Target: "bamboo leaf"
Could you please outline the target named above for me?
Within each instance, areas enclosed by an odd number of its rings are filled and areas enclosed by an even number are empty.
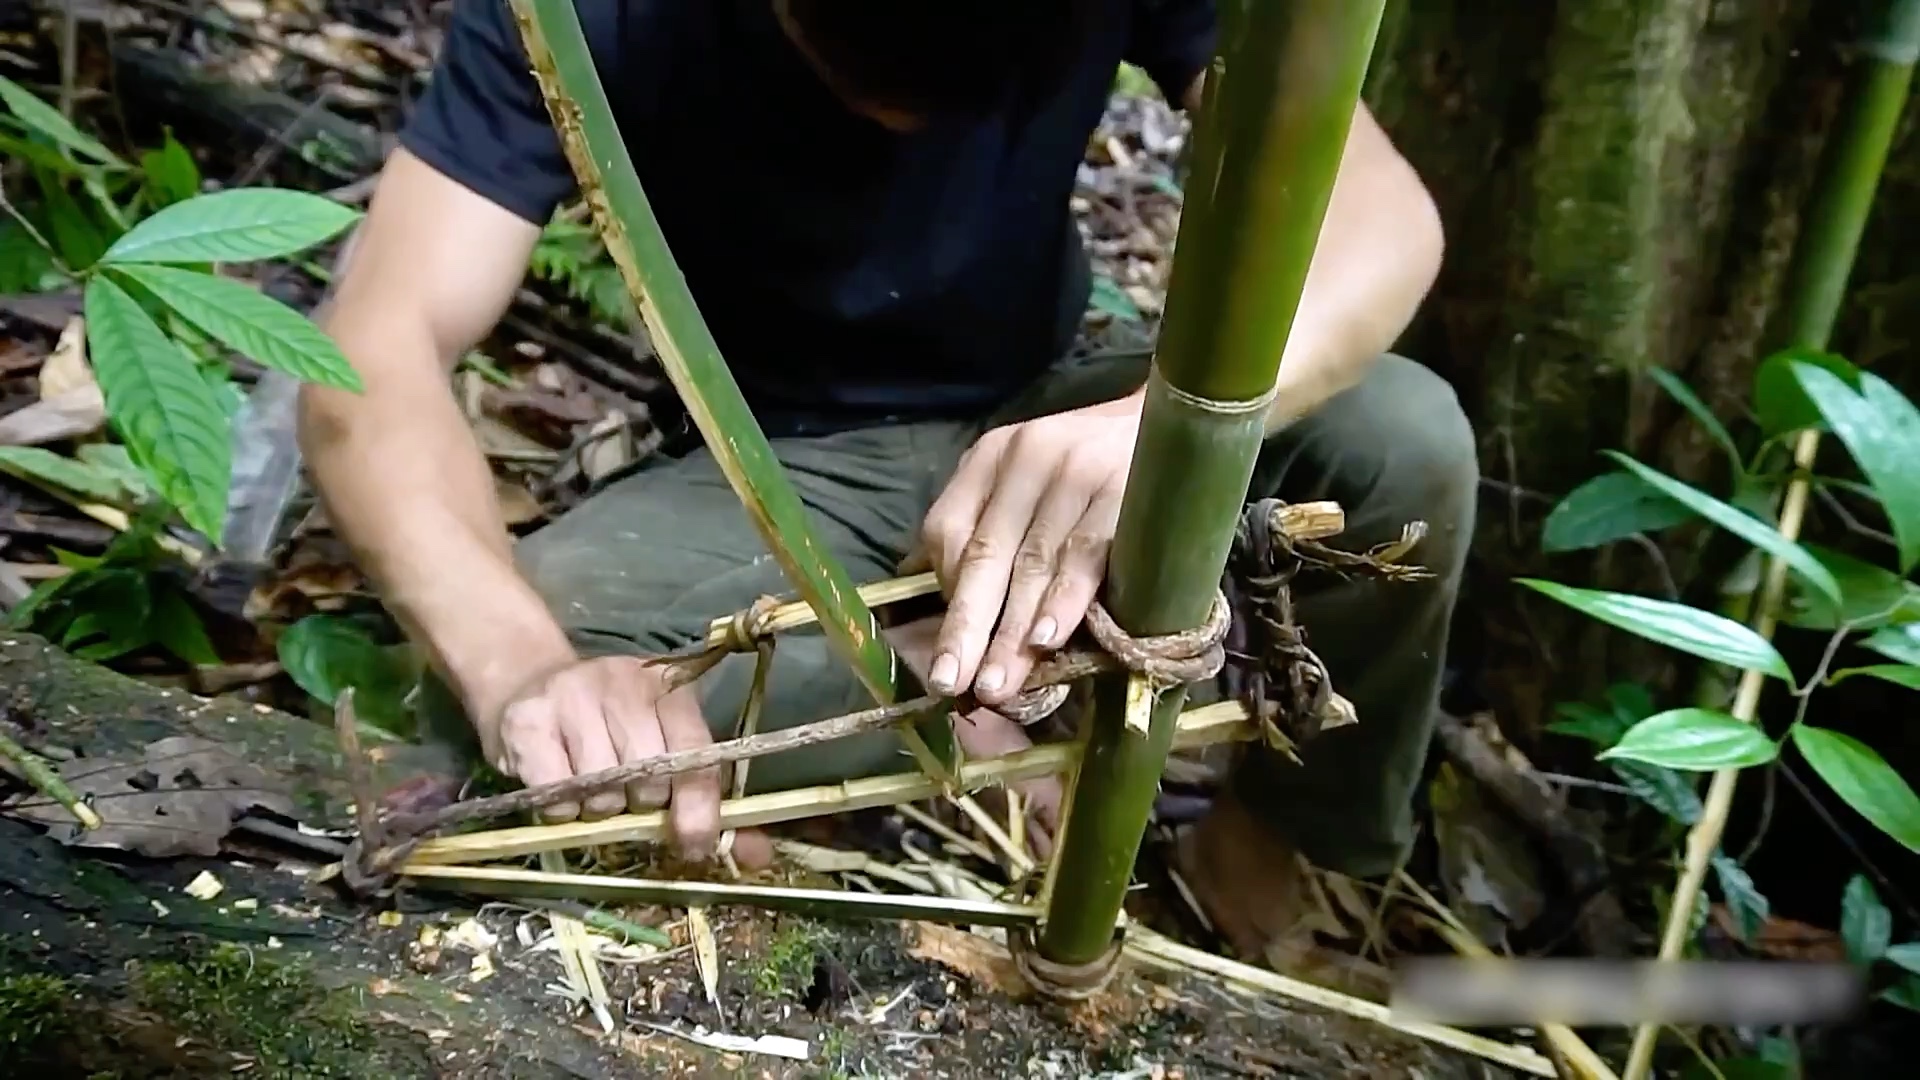
[[[240,262],[277,258],[292,255],[334,237],[357,221],[360,213],[326,198],[305,192],[268,188],[237,188],[191,198],[166,207],[138,224],[113,244],[102,259],[109,264]]]
[[[1840,930],[1850,961],[1861,966],[1870,965],[1884,956],[1891,942],[1892,928],[1892,914],[1879,898],[1871,882],[1864,875],[1854,874],[1843,891]]]
[[[260,363],[306,381],[357,392],[363,389],[362,381],[334,341],[301,313],[239,282],[188,269],[159,265],[124,265],[113,271],[138,283],[171,310],[208,335]]]
[[[1751,943],[1765,924],[1770,914],[1770,902],[1757,888],[1749,875],[1739,863],[1723,853],[1714,854],[1711,862],[1740,940]]]
[[[1850,385],[1857,381],[1858,368],[1839,356],[1819,350],[1796,348],[1773,354],[1762,361],[1756,372],[1754,406],[1763,432],[1769,436],[1778,437],[1809,428],[1825,430],[1825,422],[1819,410],[1808,397],[1797,374],[1797,367],[1801,365],[1817,366],[1837,376]]]
[[[1630,472],[1612,472],[1593,478],[1571,492],[1550,512],[1543,525],[1542,550],[1553,553],[1594,548],[1636,534],[1654,532],[1693,520],[1697,516],[1691,509],[1659,492]]]
[[[1920,622],[1881,627],[1861,642],[1862,646],[1892,660],[1909,665],[1920,665]]]
[[[57,110],[44,102],[23,86],[0,75],[0,100],[21,122],[34,131],[82,155],[106,165],[124,167],[125,163],[102,144],[78,129]]]
[[[1910,972],[1920,974],[1920,940],[1889,947],[1885,952],[1883,958]]]
[[[1724,450],[1737,469],[1742,459],[1738,446],[1725,426],[1713,412],[1682,379],[1663,368],[1650,366],[1645,373],[1681,405]]]
[[[1864,676],[1877,679],[1910,689],[1920,690],[1920,666],[1908,664],[1890,664],[1888,665],[1873,665],[1843,669],[1833,674],[1829,679],[1829,683],[1836,683],[1844,679],[1856,676]]]
[[[1714,497],[1616,451],[1605,452],[1649,484],[1756,547],[1780,558],[1818,589],[1837,602],[1841,596],[1840,586],[1831,573],[1803,547],[1782,535],[1777,529]]]
[[[1681,708],[1657,714],[1633,726],[1615,745],[1599,754],[1599,758],[1633,760],[1687,771],[1709,771],[1725,768],[1742,768],[1766,763],[1777,756],[1778,748],[1757,726],[1720,711],[1697,708]]]
[[[1844,625],[1864,629],[1920,620],[1920,587],[1880,566],[1819,545],[1803,545],[1841,584],[1841,597],[1837,603],[1824,594],[1811,590],[1803,578],[1794,577],[1783,620],[1794,627],[1832,631]]]
[[[106,276],[96,276],[87,284],[85,304],[91,359],[112,419],[132,453],[152,479],[156,490],[181,512],[187,523],[217,543],[223,527],[230,470],[230,444],[226,422],[194,366],[130,295]]]
[[[1686,653],[1744,670],[1753,670],[1790,680],[1791,672],[1783,658],[1764,637],[1741,623],[1688,605],[1627,594],[1578,588],[1535,579],[1518,579],[1520,583],[1610,625]]]
[[[1795,376],[1834,434],[1845,444],[1884,508],[1897,542],[1900,569],[1904,574],[1920,562],[1920,470],[1914,469],[1914,461],[1920,461],[1920,410],[1897,389],[1870,371],[1857,373],[1858,390],[1830,371],[1816,364],[1797,362],[1792,365]]]
[[[1891,768],[1878,753],[1851,736],[1802,723],[1792,729],[1793,742],[1807,762],[1850,807],[1912,851],[1920,852],[1920,799],[1906,780]]]

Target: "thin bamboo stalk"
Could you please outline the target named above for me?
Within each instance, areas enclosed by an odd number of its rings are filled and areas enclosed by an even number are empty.
[[[1878,5],[1857,46],[1856,64],[1837,126],[1830,136],[1785,282],[1779,335],[1781,348],[1800,347],[1823,351],[1828,347],[1892,141],[1908,99],[1916,60],[1920,58],[1920,0],[1888,0]],[[1686,855],[1665,920],[1658,959],[1677,961],[1686,943],[1695,905],[1729,816],[1740,769],[1724,769],[1713,774],[1700,820],[1689,832]],[[1810,492],[1810,474],[1821,442],[1818,429],[1800,431],[1792,449],[1797,472],[1783,497],[1778,530],[1791,541],[1799,537]],[[1788,569],[1778,557],[1769,560],[1754,607],[1754,628],[1765,637],[1773,636]],[[1636,1030],[1624,1072],[1625,1080],[1644,1080],[1651,1067],[1660,1025],[1644,1024]],[[1754,722],[1764,681],[1762,674],[1747,670],[1740,680],[1731,712],[1742,721]]]
[[[65,808],[85,830],[99,829],[103,823],[97,812],[73,791],[56,769],[44,759],[23,747],[4,732],[0,732],[0,757],[11,763],[22,779],[41,794]]]
[[[510,0],[531,64],[554,124],[606,248],[619,269],[666,370],[720,468],[790,581],[818,616],[826,637],[852,664],[863,685],[880,705],[895,700],[900,666],[869,608],[819,537],[732,376],[669,249],[638,178],[586,40],[573,0]],[[961,757],[948,717],[940,712],[925,714],[901,734],[924,770],[949,780]]]
[[[480,866],[451,865],[409,867],[404,876],[418,887],[507,898],[564,899],[621,905],[649,904],[693,908],[744,904],[834,918],[872,918],[911,919],[981,926],[1029,926],[1038,921],[1039,909],[1024,905],[943,897],[853,893],[836,890],[728,883],[649,880]]]
[[[465,863],[519,857],[543,852],[631,842],[657,842],[669,836],[665,810],[585,822],[579,821],[547,826],[527,826],[433,838],[422,841],[401,865],[401,874],[417,866]],[[720,828],[738,829],[922,800],[944,794],[943,785],[921,773],[904,773],[725,800],[720,809]],[[969,791],[1062,773],[1080,756],[1078,744],[1052,742],[1003,756],[965,762],[958,778],[959,790]],[[1173,746],[1184,748],[1260,738],[1259,730],[1238,702],[1225,702],[1189,711],[1182,718]]]
[[[1136,635],[1165,634],[1200,625],[1215,595],[1266,427],[1278,370],[1332,190],[1383,7],[1383,0],[1300,0],[1284,4],[1239,0],[1221,4],[1221,48],[1208,75],[1168,301],[1110,561],[1106,606],[1120,626]],[[1040,953],[1055,964],[1089,964],[1107,953],[1185,695],[1183,688],[1153,695],[1136,676],[1096,678],[1093,717],[1054,871]]]
[[[1538,1051],[1438,1024],[1396,1018],[1389,1006],[1347,995],[1181,944],[1142,926],[1130,927],[1125,951],[1128,956],[1164,968],[1208,973],[1246,989],[1308,1004],[1380,1024],[1384,1027],[1534,1075],[1548,1077],[1558,1076],[1552,1062]]]

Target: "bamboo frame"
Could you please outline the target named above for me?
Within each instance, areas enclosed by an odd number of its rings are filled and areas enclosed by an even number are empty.
[[[403,876],[421,867],[514,858],[549,851],[634,842],[658,842],[670,836],[665,810],[553,825],[517,827],[426,839],[418,844],[397,869]],[[947,793],[946,786],[922,773],[902,773],[725,800],[721,805],[720,829],[740,829],[922,800]],[[1066,772],[1077,762],[1081,747],[1074,743],[1048,743],[1003,756],[965,762],[955,783],[959,791],[968,792]],[[1180,748],[1258,739],[1261,733],[1239,702],[1224,702],[1191,710],[1182,715],[1173,745]]]

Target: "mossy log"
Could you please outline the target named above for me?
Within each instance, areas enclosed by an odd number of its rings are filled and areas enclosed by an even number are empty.
[[[607,972],[620,1024],[611,1036],[546,989],[562,977],[553,953],[526,950],[514,939],[518,913],[494,907],[478,916],[499,938],[491,977],[474,982],[471,956],[445,944],[422,950],[420,932],[473,914],[456,898],[401,895],[396,918],[347,901],[250,836],[234,834],[224,858],[157,861],[64,847],[25,824],[0,818],[0,1074],[202,1077],[242,1071],[257,1077],[955,1076],[1090,1075],[1156,1063],[1191,1077],[1230,1075],[1487,1077],[1505,1072],[1357,1020],[1232,992],[1202,980],[1126,973],[1104,997],[1070,1010],[1023,1000],[1005,954],[980,937],[922,924],[828,924],[742,909],[713,912],[722,963],[716,1011],[685,952]],[[238,701],[201,699],[152,687],[71,657],[26,634],[0,635],[0,674],[16,739],[38,749],[100,758],[129,755],[156,739],[188,733],[229,743],[284,781],[317,824],[345,822],[344,775],[329,731],[319,724]],[[653,1028],[699,1025],[749,1036],[781,1034],[809,1041],[809,1062],[712,1052]],[[203,871],[224,885],[212,900],[196,900],[184,890]],[[385,764],[394,777],[407,767],[397,756]]]

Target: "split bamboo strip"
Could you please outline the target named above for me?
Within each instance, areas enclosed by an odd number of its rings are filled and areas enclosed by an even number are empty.
[[[85,830],[99,829],[103,823],[97,812],[71,789],[59,772],[43,758],[22,746],[4,732],[0,732],[0,757],[13,765],[23,781],[40,793],[65,808]]]
[[[718,465],[790,581],[818,616],[826,637],[851,664],[876,703],[887,704],[896,696],[899,665],[870,609],[822,542],[726,365],[668,246],[637,175],[572,0],[510,0],[527,53],[555,127],[611,259],[616,263],[665,369]],[[926,715],[902,735],[923,769],[938,778],[950,780],[960,753],[945,712]]]
[[[869,608],[876,608],[939,593],[940,589],[936,576],[930,571],[919,574],[877,581],[859,586],[858,595]],[[810,605],[803,601],[793,601],[778,605],[766,613],[759,625],[766,634],[778,634],[817,623],[817,617]],[[710,647],[726,646],[737,640],[734,630],[738,616],[724,616],[711,621],[705,642]]]
[[[1828,138],[1801,234],[1797,239],[1782,294],[1780,346],[1823,352],[1828,348],[1889,151],[1907,103],[1916,61],[1920,59],[1920,0],[1883,0],[1873,10],[1855,51],[1854,70],[1838,121]],[[1696,902],[1729,816],[1740,769],[1724,769],[1713,774],[1699,822],[1690,830],[1685,861],[1666,915],[1658,959],[1677,961],[1686,943]],[[1796,470],[1782,501],[1778,529],[1790,541],[1798,539],[1810,491],[1810,476],[1821,438],[1818,428],[1799,432],[1792,451]],[[1754,608],[1754,628],[1764,637],[1772,637],[1789,570],[1782,559],[1770,558]],[[1647,1023],[1636,1030],[1624,1073],[1626,1080],[1644,1080],[1650,1070],[1660,1025]],[[1731,712],[1742,721],[1754,723],[1765,676],[1751,669],[1742,673]]]
[[[1120,627],[1137,637],[1189,630],[1207,619],[1242,512],[1255,460],[1266,435],[1280,364],[1328,205],[1385,0],[1234,1],[1220,4],[1220,49],[1207,75],[1163,325],[1146,389],[1138,436],[1110,557],[1105,604]],[[1147,695],[1139,677],[1113,675],[1094,679],[1094,708],[1055,868],[1039,952],[1054,965],[1088,965],[1108,953],[1185,695],[1183,687]]]
[[[547,826],[527,826],[432,838],[422,841],[399,868],[404,875],[419,866],[467,863],[520,857],[541,852],[634,842],[659,842],[669,835],[665,810]],[[919,773],[904,773],[725,800],[720,809],[720,828],[738,829],[922,800],[944,794],[943,785]],[[1078,743],[1050,743],[1007,755],[964,763],[958,779],[959,790],[971,791],[1060,773],[1071,767],[1080,753]],[[1239,702],[1225,702],[1189,711],[1182,718],[1173,746],[1183,748],[1259,738],[1259,732]]]
[[[1550,1059],[1529,1047],[1515,1045],[1446,1026],[1397,1018],[1388,1006],[1334,991],[1181,944],[1136,923],[1128,929],[1124,954],[1142,962],[1169,969],[1206,973],[1226,980],[1242,989],[1268,994],[1377,1023],[1392,1030],[1537,1076],[1556,1077],[1558,1073]]]
[[[1024,905],[933,896],[853,893],[838,890],[728,883],[646,880],[597,875],[556,873],[501,867],[453,865],[411,867],[404,876],[418,887],[507,898],[566,899],[627,906],[649,904],[676,907],[701,908],[742,904],[833,918],[871,918],[912,919],[980,926],[1032,926],[1038,919],[1039,909]]]

